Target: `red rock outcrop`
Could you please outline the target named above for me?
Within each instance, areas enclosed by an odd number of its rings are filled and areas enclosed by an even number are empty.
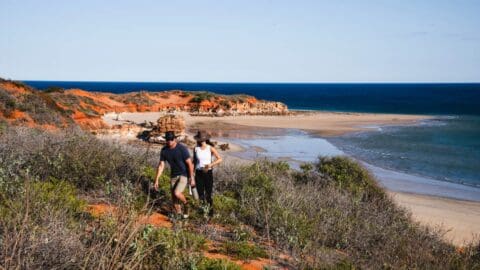
[[[217,116],[247,114],[258,115],[273,115],[288,114],[288,108],[284,103],[259,100],[252,96],[240,95],[222,95],[206,92],[187,92],[178,90],[158,92],[136,92],[121,94],[85,91],[80,89],[72,89],[66,90],[56,89],[52,91],[39,91],[21,83],[0,79],[0,101],[5,102],[0,108],[0,118],[6,119],[10,122],[16,122],[20,120],[31,125],[42,125],[65,126],[72,122],[87,130],[94,130],[110,128],[101,118],[105,113],[136,112],[173,112],[177,111],[188,112],[194,115],[204,115]],[[54,119],[48,119],[43,124],[36,109],[27,110],[29,106],[11,106],[17,103],[26,104],[33,96],[37,101],[37,106],[50,109],[47,115],[55,115]]]

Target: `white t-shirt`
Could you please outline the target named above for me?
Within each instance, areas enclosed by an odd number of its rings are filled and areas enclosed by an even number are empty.
[[[194,153],[196,157],[196,161],[195,168],[197,170],[201,170],[207,165],[212,163],[212,158],[211,147],[212,146],[208,145],[203,149],[198,146],[194,148]]]

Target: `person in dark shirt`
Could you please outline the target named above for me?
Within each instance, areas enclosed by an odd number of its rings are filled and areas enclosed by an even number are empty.
[[[187,201],[183,193],[188,183],[188,179],[190,179],[190,184],[193,188],[195,185],[194,172],[193,174],[194,167],[188,149],[182,144],[177,142],[175,134],[172,130],[165,133],[166,146],[162,148],[160,155],[160,159],[155,178],[154,188],[158,191],[159,183],[159,178],[163,171],[165,166],[165,160],[169,165],[171,170],[170,175],[171,190],[172,194],[174,209],[177,214],[182,215],[182,208],[179,202],[183,203],[183,217],[187,219],[188,215],[186,208]]]

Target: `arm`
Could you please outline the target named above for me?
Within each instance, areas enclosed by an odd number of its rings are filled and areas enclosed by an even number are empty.
[[[213,162],[209,165],[208,166],[207,164],[208,168],[212,168],[222,162],[223,160],[216,149],[213,147],[211,147],[211,151],[214,157],[215,157],[215,161]]]
[[[159,183],[159,179],[161,175],[163,172],[165,166],[165,162],[162,160],[160,160],[160,161],[157,168],[157,172],[156,172],[154,188],[158,191]]]
[[[193,165],[195,166],[197,163],[198,162],[195,150],[195,146],[193,149]]]
[[[190,185],[193,187],[195,187],[194,170],[194,167],[191,158],[189,158],[185,160],[185,162],[187,165],[189,173],[190,181]]]

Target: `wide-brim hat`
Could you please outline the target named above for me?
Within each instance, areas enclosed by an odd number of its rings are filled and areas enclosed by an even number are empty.
[[[205,131],[203,130],[199,130],[195,136],[194,137],[195,140],[200,141],[205,141],[209,139],[210,139],[210,135]]]
[[[172,140],[180,136],[175,135],[175,132],[173,131],[167,131],[164,136],[162,136],[164,139],[168,141],[168,140]]]

